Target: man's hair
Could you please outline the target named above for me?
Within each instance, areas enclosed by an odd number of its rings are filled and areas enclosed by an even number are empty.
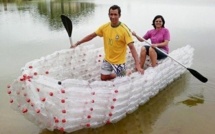
[[[108,15],[110,12],[110,10],[114,10],[118,9],[118,12],[121,17],[121,9],[118,5],[114,5],[109,8],[109,12]]]
[[[158,15],[156,16],[155,16],[152,22],[153,27],[156,28],[155,24],[155,20],[159,18],[161,18],[161,19],[163,23],[162,27],[165,27],[165,21],[163,17],[164,16]]]

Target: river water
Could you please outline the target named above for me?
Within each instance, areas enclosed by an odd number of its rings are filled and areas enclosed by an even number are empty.
[[[118,4],[122,9],[121,21],[125,23],[139,35],[143,35],[148,30],[152,28],[151,22],[155,15],[162,14],[166,21],[165,26],[169,29],[171,34],[170,49],[173,50],[189,43],[195,50],[192,68],[198,71],[209,79],[208,83],[203,83],[199,81],[188,72],[184,74],[147,103],[131,114],[117,123],[108,125],[95,129],[85,129],[74,132],[76,134],[101,134],[192,134],[215,134],[215,106],[215,73],[214,69],[215,64],[213,47],[215,34],[215,19],[213,15],[215,11],[215,0],[181,0],[180,2],[175,0],[162,0],[162,2],[158,0],[133,0],[129,2],[125,0],[110,0],[106,1],[96,0],[82,0],[78,1],[60,0],[35,0],[31,1],[17,0],[0,0],[0,97],[0,134],[55,134],[59,131],[52,132],[45,129],[41,130],[36,126],[27,120],[20,114],[11,109],[7,92],[7,86],[21,74],[20,68],[30,61],[52,53],[58,50],[69,48],[69,39],[60,19],[60,15],[64,14],[70,17],[73,22],[73,33],[72,38],[73,42],[77,41],[87,34],[93,32],[102,24],[109,21],[108,14],[109,7],[114,4]],[[102,44],[102,38],[97,38],[85,44]]]

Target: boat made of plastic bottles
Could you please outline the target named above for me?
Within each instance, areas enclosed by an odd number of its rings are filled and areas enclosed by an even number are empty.
[[[61,50],[27,63],[22,69],[22,73],[12,84],[8,86],[8,93],[10,97],[10,102],[13,109],[17,111],[30,121],[34,123],[38,126],[43,129],[55,130],[56,129],[67,132],[72,132],[84,128],[95,128],[106,124],[107,123],[115,123],[130,113],[131,113],[149,100],[186,71],[186,69],[175,62],[170,58],[166,58],[158,63],[156,67],[150,67],[150,63],[149,59],[145,65],[145,71],[143,76],[137,72],[133,72],[130,76],[118,77],[110,81],[100,81],[100,67],[104,56],[102,48],[95,45],[83,45],[73,49],[69,49]],[[172,51],[169,55],[184,65],[190,67],[192,63],[193,53],[193,48],[188,45]],[[127,54],[127,68],[134,68],[134,61],[130,51]],[[135,44],[137,51],[139,51],[142,44]]]

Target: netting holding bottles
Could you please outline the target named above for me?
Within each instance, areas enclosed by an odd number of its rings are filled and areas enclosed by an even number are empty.
[[[134,72],[130,76],[118,77],[110,81],[100,81],[100,69],[102,61],[104,57],[103,48],[93,45],[86,45],[86,44],[73,49],[68,49],[55,52],[47,56],[28,62],[22,69],[22,73],[12,84],[8,86],[8,93],[10,97],[10,101],[12,108],[20,113],[30,121],[34,123],[41,128],[46,128],[50,130],[58,129],[67,132],[72,132],[84,128],[93,128],[101,126],[107,123],[114,123],[126,116],[126,114],[131,113],[151,98],[186,71],[187,70],[169,58],[160,61],[156,67],[150,67],[150,62],[148,58],[145,68],[144,76],[134,71],[134,61],[132,56],[128,49],[126,66]],[[188,45],[171,52],[170,56],[186,66],[190,67],[192,63],[193,49]],[[137,50],[139,53],[142,44],[135,44]]]

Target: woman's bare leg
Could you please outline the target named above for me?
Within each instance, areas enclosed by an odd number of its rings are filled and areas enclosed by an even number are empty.
[[[144,66],[146,58],[146,48],[144,47],[141,48],[140,57],[140,67],[143,68],[144,68]]]
[[[157,54],[154,48],[150,47],[149,50],[149,56],[151,60],[152,67],[155,67],[157,63]]]

